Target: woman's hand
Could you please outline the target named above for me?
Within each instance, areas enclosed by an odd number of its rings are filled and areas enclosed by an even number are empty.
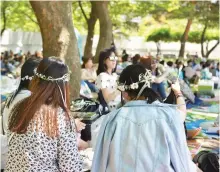
[[[81,132],[81,130],[85,129],[86,126],[87,125],[80,121],[83,119],[79,118],[77,118],[75,119],[76,127],[77,132]]]
[[[180,115],[181,113],[181,117],[183,121],[184,122],[186,118],[186,106],[184,98],[181,92],[179,81],[176,81],[175,83],[171,85],[171,87],[176,97],[176,101],[178,102],[176,102],[178,106],[178,108],[181,112]]]
[[[84,150],[88,148],[89,148],[89,144],[80,138],[79,137],[78,144],[78,149],[80,150]]]
[[[175,95],[182,93],[181,92],[179,81],[176,81],[175,83],[171,85],[172,90],[173,90]]]

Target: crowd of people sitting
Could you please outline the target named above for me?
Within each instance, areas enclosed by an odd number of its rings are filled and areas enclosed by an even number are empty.
[[[218,89],[219,85],[220,72],[219,71],[220,67],[219,63],[213,60],[209,60],[205,61],[197,58],[192,59],[188,59],[185,62],[178,59],[175,61],[165,61],[158,56],[154,58],[152,55],[142,57],[138,54],[134,55],[133,57],[124,50],[121,57],[116,57],[117,64],[113,73],[120,74],[124,68],[132,64],[140,64],[144,65],[146,69],[152,70],[153,74],[157,79],[153,85],[153,89],[160,94],[160,95],[164,100],[166,97],[166,83],[168,75],[178,75],[178,78],[184,80],[188,84],[198,84],[199,80],[212,80],[214,83],[214,87]],[[106,73],[105,64],[101,60],[106,58],[103,56],[108,56],[108,53],[114,52],[114,48],[105,51],[106,55],[102,53],[99,58],[100,60],[98,65],[93,63],[93,57],[83,57],[82,61],[81,80],[82,78],[81,87],[82,87],[81,94],[87,97],[92,98],[95,94],[92,93],[99,93],[98,83],[102,74],[98,77],[99,74],[103,72]],[[41,52],[37,51],[33,54],[27,52],[26,54],[21,51],[15,55],[11,50],[1,53],[1,75],[12,75],[16,77],[20,76],[20,69],[24,62],[28,59],[32,57],[41,59],[43,57]]]
[[[118,56],[113,47],[100,52],[98,65],[94,65],[92,57],[84,57],[81,71],[81,87],[80,94],[85,97],[94,98],[94,96],[89,94],[93,92],[102,106],[104,117],[99,128],[94,154],[91,171],[94,172],[113,171],[128,172],[132,171],[187,172],[201,171],[201,166],[192,161],[187,145],[187,134],[185,129],[186,109],[185,99],[195,100],[182,91],[182,84],[190,90],[190,83],[196,84],[201,80],[214,80],[216,89],[219,85],[219,65],[213,61],[199,62],[188,60],[186,65],[180,60],[166,62],[158,57],[136,55],[132,57],[124,51],[122,57]],[[41,53],[36,52],[34,56],[21,54],[5,53],[1,54],[2,75],[14,74],[14,68],[21,67],[20,74],[20,83],[18,89],[7,99],[3,113],[3,134],[0,139],[5,141],[5,172],[33,171],[52,172],[58,171],[75,172],[82,171],[82,161],[78,150],[88,148],[89,144],[80,138],[81,130],[85,129],[85,125],[78,119],[73,118],[70,111],[69,88],[69,72],[66,64],[56,57],[42,58]],[[82,91],[83,87],[88,91]],[[203,170],[205,172],[208,165]]]
[[[11,74],[15,76],[20,76],[20,69],[22,65],[23,65],[26,60],[32,57],[39,58],[41,59],[43,57],[41,52],[39,51],[37,51],[33,54],[31,54],[29,50],[26,54],[22,52],[22,50],[18,53],[14,54],[12,50],[9,51],[6,51],[1,53],[1,75],[4,75]]]
[[[89,97],[93,97],[92,96],[91,92],[99,93],[98,90],[102,89],[108,85],[109,87],[116,88],[117,83],[116,82],[117,75],[120,75],[123,69],[130,65],[135,64],[139,64],[143,65],[146,69],[151,70],[153,75],[155,79],[152,85],[152,89],[158,93],[164,100],[167,96],[167,89],[169,86],[169,82],[167,82],[171,76],[175,77],[183,81],[189,86],[192,84],[199,84],[199,80],[204,80],[213,82],[214,89],[220,86],[220,79],[219,73],[220,67],[219,62],[213,61],[215,60],[200,61],[197,59],[188,59],[184,62],[183,60],[169,61],[162,60],[159,56],[155,57],[149,56],[144,56],[142,57],[138,54],[132,57],[124,51],[124,54],[122,54],[122,57],[117,57],[112,49],[108,49],[100,54],[98,68],[96,64],[94,65],[92,61],[92,57],[88,58],[84,57],[82,68],[82,82],[85,82],[88,86],[90,90],[85,93],[90,93]],[[109,102],[109,97],[105,90],[103,91],[106,102]],[[111,65],[108,61],[112,61],[114,69],[109,65]],[[113,98],[117,98],[114,95],[118,94],[115,88],[115,94],[113,94]],[[114,85],[113,86],[109,85],[106,81]],[[115,77],[112,77],[111,73],[114,73]],[[105,59],[110,56],[110,60]],[[101,87],[100,81],[103,82]],[[109,93],[113,93],[110,90]],[[117,107],[117,105],[114,106]]]

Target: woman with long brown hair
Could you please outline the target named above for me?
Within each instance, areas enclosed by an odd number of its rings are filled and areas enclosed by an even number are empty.
[[[20,171],[24,172],[29,171],[54,172],[63,171],[67,172],[72,171],[76,172],[81,171],[81,163],[76,142],[76,136],[74,120],[71,119],[69,115],[69,82],[68,84],[69,77],[68,68],[62,61],[55,57],[43,58],[35,72],[35,75],[30,85],[31,96],[18,103],[12,111],[9,117],[9,146],[8,159],[5,171],[14,171],[18,172]]]

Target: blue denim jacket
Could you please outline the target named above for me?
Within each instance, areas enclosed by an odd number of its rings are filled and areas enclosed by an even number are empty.
[[[193,163],[187,146],[183,123],[175,105],[163,104],[155,101],[153,104],[147,104],[146,101],[131,101],[121,108],[107,115],[103,122],[99,133],[94,155],[92,167],[92,172],[175,172],[192,172],[196,171],[196,167]]]

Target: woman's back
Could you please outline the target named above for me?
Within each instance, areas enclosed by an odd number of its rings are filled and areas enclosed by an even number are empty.
[[[66,65],[57,57],[50,57],[42,59],[34,73],[35,74],[33,79],[28,87],[31,92],[31,96],[16,104],[9,116],[9,125],[8,129],[9,145],[8,160],[6,166],[6,171],[21,172],[31,171],[36,172],[41,171],[50,172],[63,171],[68,172],[72,171],[76,172],[81,171],[81,162],[79,159],[79,155],[77,147],[74,125],[69,114],[70,101],[69,100],[69,82],[70,74]]]
[[[110,113],[107,117],[101,128],[106,129],[101,132],[98,139],[93,162],[93,167],[92,171],[96,172],[103,171],[115,171],[126,172],[135,171],[140,172],[145,171],[188,172],[194,171],[195,165],[191,164],[190,156],[187,149],[186,140],[182,123],[180,116],[175,106],[171,105],[162,104],[158,102],[149,105],[144,101],[131,101],[124,106],[118,111]]]
[[[51,106],[42,105],[40,109],[35,113],[34,117],[30,122],[27,129],[26,133],[22,134],[14,134],[10,131],[8,137],[11,138],[9,145],[8,159],[5,172],[10,171],[16,172],[23,171],[37,171],[53,172],[60,171],[81,171],[81,164],[79,158],[78,149],[76,144],[76,138],[74,130],[74,123],[67,122],[64,111],[60,108],[58,109],[57,118],[58,125],[59,135],[55,137],[48,136],[48,134],[44,131],[53,132],[49,127],[50,125],[46,124],[47,120],[50,116],[45,115],[44,111],[51,111]],[[55,115],[54,113],[49,115]],[[54,123],[51,120],[50,123]]]

